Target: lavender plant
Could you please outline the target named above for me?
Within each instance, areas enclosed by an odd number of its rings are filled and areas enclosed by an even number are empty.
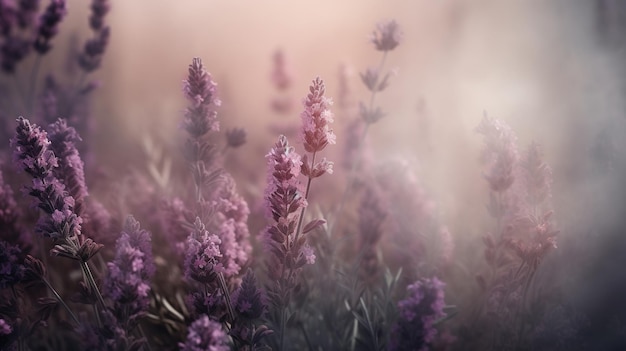
[[[68,9],[65,1],[0,1],[0,49],[3,74],[15,80],[5,99],[0,100],[0,116],[11,118],[10,148],[0,152],[0,349],[23,351],[44,349],[145,350],[360,350],[569,349],[578,343],[585,317],[555,299],[557,289],[547,285],[541,275],[557,247],[558,230],[552,205],[552,172],[538,143],[532,143],[525,152],[518,151],[516,133],[504,122],[485,116],[476,130],[484,136],[483,174],[489,197],[490,230],[449,220],[429,190],[429,185],[405,158],[368,157],[368,128],[386,116],[376,99],[389,85],[394,72],[384,71],[387,55],[401,44],[402,30],[396,21],[380,22],[369,41],[382,55],[378,66],[365,69],[359,76],[370,97],[358,105],[358,118],[345,124],[348,129],[337,138],[326,81],[314,78],[303,100],[297,137],[272,135],[273,144],[266,156],[266,183],[254,184],[255,175],[243,175],[224,161],[237,153],[250,154],[248,139],[256,142],[255,128],[235,128],[219,109],[218,85],[200,58],[192,58],[182,87],[185,105],[180,124],[182,136],[168,145],[143,129],[145,160],[128,172],[96,159],[98,155],[80,145],[91,141],[88,98],[97,86],[88,76],[102,66],[112,30],[107,24],[110,1],[92,0],[88,22],[91,35],[71,58],[79,73],[39,76],[40,62],[58,47],[58,31]],[[296,85],[283,50],[273,56],[272,82],[280,95],[273,100],[273,112],[295,120],[288,90]],[[477,277],[479,293],[469,297],[458,287],[474,280],[472,264],[457,254],[456,232],[486,231],[478,257],[484,261]],[[327,146],[344,142],[346,174],[312,181],[334,171]],[[349,116],[349,75],[343,70],[338,93],[340,108]],[[14,171],[4,166],[4,152],[13,154]],[[94,181],[95,168],[111,170]],[[36,55],[32,66],[23,70],[32,51]],[[23,198],[14,190],[25,182]],[[338,194],[330,183],[346,187]],[[550,340],[557,332],[564,340]]]

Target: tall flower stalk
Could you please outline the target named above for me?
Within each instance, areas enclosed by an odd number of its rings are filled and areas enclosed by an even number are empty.
[[[303,103],[304,107],[301,117],[303,124],[301,137],[306,154],[302,157],[290,146],[286,137],[282,135],[267,156],[268,162],[268,184],[266,190],[265,199],[268,218],[273,222],[264,232],[266,249],[271,253],[268,264],[268,275],[277,282],[270,290],[272,301],[278,312],[277,319],[280,333],[279,348],[284,349],[285,326],[288,319],[288,307],[292,291],[297,284],[297,276],[303,265],[315,263],[315,256],[304,235],[324,222],[316,219],[303,227],[306,207],[313,179],[332,172],[332,163],[324,158],[316,162],[317,153],[323,150],[327,145],[335,143],[335,136],[329,124],[334,120],[329,108],[332,102],[325,94],[324,82],[318,77],[312,82],[308,94]],[[307,177],[307,184],[303,194],[298,178],[301,173]]]
[[[366,104],[362,102],[359,103],[359,114],[361,118],[361,123],[365,124],[360,135],[357,139],[356,145],[352,145],[356,150],[354,160],[350,160],[351,167],[347,184],[339,203],[335,216],[330,226],[331,230],[336,227],[341,220],[344,206],[355,184],[357,172],[361,165],[363,146],[370,126],[378,121],[386,115],[380,107],[375,107],[375,100],[377,93],[384,90],[388,86],[392,73],[388,72],[383,77],[382,73],[388,52],[396,48],[399,44],[401,40],[402,34],[401,30],[397,22],[393,20],[379,23],[369,39],[378,51],[382,51],[383,54],[377,67],[373,68],[367,68],[365,72],[360,73],[361,80],[370,92],[369,102]]]
[[[66,172],[77,164],[67,164],[67,157],[58,158],[55,154],[47,133],[38,126],[30,123],[27,119],[19,117],[15,136],[11,141],[14,151],[14,160],[17,166],[32,177],[32,184],[27,187],[28,193],[35,198],[37,207],[43,211],[44,215],[40,219],[35,229],[38,233],[53,240],[54,246],[50,252],[54,255],[73,259],[79,261],[87,285],[95,295],[99,306],[103,309],[105,305],[90,268],[87,262],[101,249],[102,245],[96,243],[83,235],[81,225],[83,220],[77,213],[76,201],[67,189],[66,185],[55,175],[56,167],[66,167]],[[67,149],[75,149],[73,140],[60,138],[57,142],[62,143]],[[78,155],[74,151],[67,151],[68,155]]]

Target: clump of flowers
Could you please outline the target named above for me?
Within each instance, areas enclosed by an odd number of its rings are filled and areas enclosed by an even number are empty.
[[[445,284],[435,277],[415,282],[407,287],[408,297],[398,303],[398,320],[393,328],[390,343],[390,350],[398,351],[405,350],[413,350],[426,351],[430,349],[437,335],[436,322],[446,316],[443,310],[444,306],[444,288]]]
[[[220,323],[212,320],[206,315],[203,315],[193,322],[189,328],[185,342],[179,344],[180,350],[183,351],[203,351],[207,350],[216,351],[229,351],[230,348],[228,340],[228,336],[222,327]]]
[[[146,313],[149,305],[150,281],[155,272],[154,260],[152,255],[151,234],[145,230],[141,229],[139,222],[130,215],[125,221],[123,230],[116,244],[115,259],[107,264],[108,274],[104,286],[103,293],[113,301],[113,310],[119,322],[133,326],[137,318]]]

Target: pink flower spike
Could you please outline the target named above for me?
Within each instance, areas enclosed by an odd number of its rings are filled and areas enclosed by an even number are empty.
[[[329,123],[333,123],[333,116],[329,108],[332,104],[332,100],[324,96],[325,90],[324,82],[319,77],[315,79],[310,87],[310,92],[304,101],[304,111],[300,114],[303,122],[302,137],[303,143],[306,151],[311,153],[321,151],[329,144],[335,144],[336,136],[329,127]]]

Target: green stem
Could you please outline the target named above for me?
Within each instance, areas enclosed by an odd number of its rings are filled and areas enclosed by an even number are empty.
[[[218,280],[226,301],[226,305],[229,318],[231,323],[235,320],[235,316],[228,288],[226,284],[224,276],[222,272],[221,272],[219,273],[218,274]]]

